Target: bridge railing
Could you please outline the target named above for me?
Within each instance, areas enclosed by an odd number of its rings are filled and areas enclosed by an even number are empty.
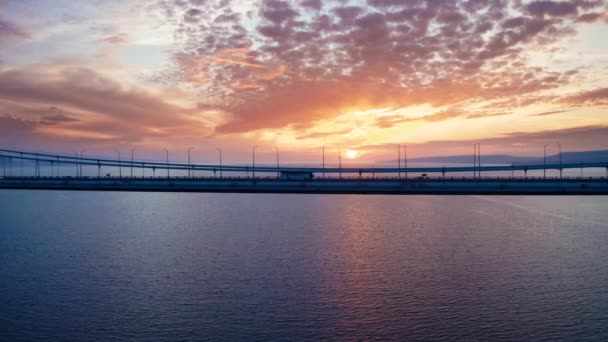
[[[281,172],[307,172],[328,179],[333,176],[341,180],[354,174],[353,179],[369,178],[374,179],[380,179],[380,175],[389,175],[389,178],[409,178],[407,174],[440,174],[442,179],[447,175],[455,173],[473,173],[477,174],[491,172],[523,172],[526,176],[530,171],[549,170],[559,170],[577,169],[600,168],[605,169],[608,178],[608,162],[595,162],[552,164],[478,166],[428,167],[378,168],[356,168],[284,167],[225,165],[221,165],[190,163],[179,163],[133,160],[122,160],[73,156],[0,149],[0,158],[2,162],[2,170],[1,177],[12,177],[17,175],[15,169],[20,168],[20,174],[23,175],[24,162],[29,163],[29,167],[33,167],[35,177],[41,177],[43,167],[50,168],[53,177],[61,177],[61,167],[75,166],[77,176],[83,177],[83,167],[96,168],[98,177],[102,179],[102,168],[130,169],[129,175],[133,175],[133,170],[141,171],[145,177],[145,170],[152,170],[152,174],[156,179],[156,171],[166,173],[167,178],[174,178],[179,176],[171,175],[170,171],[207,171],[226,179],[230,176],[223,176],[223,172],[230,173],[250,174],[257,173],[272,173],[279,176]],[[476,176],[476,180],[482,176]]]

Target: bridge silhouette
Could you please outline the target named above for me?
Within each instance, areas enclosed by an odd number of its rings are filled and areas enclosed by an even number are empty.
[[[608,194],[608,162],[559,163],[523,165],[507,165],[469,166],[431,167],[305,167],[223,165],[132,160],[98,158],[0,149],[3,171],[0,180],[0,189],[52,189],[75,190],[225,192],[351,193],[424,194]],[[606,177],[563,177],[563,170],[578,169],[583,170],[588,168],[605,169]],[[191,174],[196,171],[213,172],[213,177],[198,177],[175,175],[176,171]],[[106,168],[119,169],[119,177],[102,176]],[[97,177],[84,176],[83,167],[97,168]],[[524,172],[524,177],[510,177],[500,176],[500,172],[517,172]],[[23,162],[28,163],[34,171],[32,176],[23,175]],[[546,177],[546,170],[558,170],[561,177]],[[66,166],[76,167],[76,176],[67,175],[65,171]],[[529,171],[543,171],[543,177],[527,177]],[[17,175],[15,171],[18,163],[21,167],[21,175]],[[145,170],[152,170],[152,176],[145,177]],[[44,175],[42,171],[45,167],[51,171]],[[134,171],[142,172],[141,178],[135,175]],[[474,176],[453,176],[469,173]],[[130,171],[123,176],[123,169]],[[411,173],[422,176],[410,177]]]

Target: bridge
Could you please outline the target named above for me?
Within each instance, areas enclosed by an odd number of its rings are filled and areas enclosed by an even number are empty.
[[[0,159],[2,163],[2,173],[0,179],[0,189],[80,190],[95,191],[160,191],[183,192],[237,192],[260,193],[396,194],[515,194],[538,195],[608,195],[608,162],[560,163],[524,165],[459,166],[443,167],[366,167],[362,168],[344,167],[297,167],[224,165],[167,162],[96,158],[0,149]],[[583,169],[605,169],[605,176],[583,177]],[[563,177],[563,170],[581,169],[581,177]],[[98,176],[85,176],[82,168],[95,169]],[[558,170],[560,177],[546,177],[546,170]],[[543,171],[543,177],[527,177],[530,171]],[[33,170],[32,175],[23,175],[24,162]],[[523,177],[504,177],[503,173],[524,173]],[[118,170],[119,177],[104,174],[105,170]],[[206,176],[193,177],[196,172],[207,172]]]

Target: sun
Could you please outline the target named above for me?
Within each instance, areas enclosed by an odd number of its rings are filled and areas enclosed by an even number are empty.
[[[349,149],[346,152],[346,157],[349,159],[354,159],[358,157],[359,156],[359,152],[355,150]]]

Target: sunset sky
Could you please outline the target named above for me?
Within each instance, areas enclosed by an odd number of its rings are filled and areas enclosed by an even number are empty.
[[[479,0],[249,0],[0,0],[0,146],[41,151],[70,152],[86,149],[100,155],[135,147],[143,154],[160,156],[165,146],[181,159],[191,145],[198,159],[215,158],[218,145],[235,161],[248,159],[253,145],[258,145],[261,157],[271,160],[276,145],[288,160],[306,161],[318,159],[320,147],[351,149],[351,157],[370,162],[394,158],[397,143],[408,143],[412,156],[470,154],[474,142],[481,142],[485,153],[540,154],[546,142],[554,153],[558,142],[567,150],[608,149],[608,0],[583,0],[559,1]]]

